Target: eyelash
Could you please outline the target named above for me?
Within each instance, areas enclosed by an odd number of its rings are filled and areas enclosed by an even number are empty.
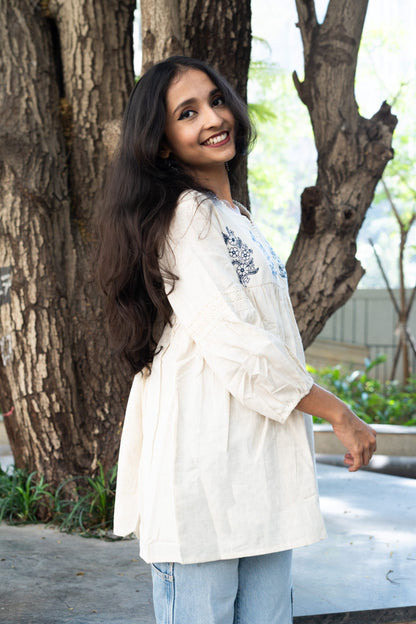
[[[220,106],[225,104],[225,100],[223,96],[219,95],[214,98],[212,102],[212,106],[215,106],[215,102],[219,101],[220,99],[220,103],[216,106]],[[179,120],[187,119],[191,118],[186,114],[188,113],[192,113],[196,112],[191,109],[185,109],[187,110],[183,111],[179,117]]]
[[[218,100],[221,100],[221,104],[217,104],[220,105],[224,105],[225,103],[225,98],[221,95],[219,95],[215,97],[212,104]]]
[[[188,110],[183,111],[180,115],[178,119],[180,120],[187,119],[190,117],[186,114],[195,112],[190,109],[186,109]]]

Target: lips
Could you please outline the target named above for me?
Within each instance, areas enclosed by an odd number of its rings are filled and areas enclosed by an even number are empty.
[[[208,146],[212,145],[216,145],[225,141],[229,138],[229,133],[227,132],[222,132],[211,137],[202,143],[204,145],[208,145]]]

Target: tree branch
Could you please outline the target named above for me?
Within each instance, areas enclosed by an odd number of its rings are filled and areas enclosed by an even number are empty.
[[[369,239],[369,242],[372,247],[379,267],[381,271],[383,277],[386,284],[387,289],[396,312],[398,315],[401,326],[402,326],[409,344],[410,345],[415,356],[416,356],[416,343],[412,335],[406,325],[407,316],[403,320],[400,309],[397,303],[393,292],[390,286],[390,284],[379,257],[372,239]],[[412,303],[414,298],[416,288],[416,285],[411,297]],[[408,305],[406,311],[407,315],[410,310],[410,305]]]
[[[302,222],[287,264],[291,296],[304,345],[309,345],[320,331],[331,314],[348,300],[353,293],[364,271],[355,256],[357,235],[373,198],[375,188],[389,159],[393,157],[391,139],[397,120],[391,113],[391,109],[385,102],[370,120],[360,116],[354,93],[355,75],[359,45],[364,23],[368,0],[330,0],[323,23],[319,24],[316,17],[315,4],[312,0],[296,0],[300,28],[304,45],[304,81],[300,81],[296,73],[292,76],[300,98],[307,107],[311,119],[318,156],[318,176],[316,182],[309,185],[302,197]]]
[[[382,265],[380,258],[376,250],[373,240],[370,237],[369,242],[372,247],[377,263],[379,267],[391,300],[396,311],[400,318],[400,309],[397,303],[389,281],[387,276]]]
[[[410,314],[412,307],[416,297],[416,285],[415,285],[410,296],[408,304],[406,311],[406,317],[408,318]]]
[[[405,228],[403,222],[399,213],[393,200],[390,192],[383,178],[382,177],[381,182],[385,192],[391,208],[397,221],[399,225],[400,231],[403,232]]]
[[[301,32],[304,55],[304,62],[306,67],[308,62],[312,44],[313,34],[318,25],[314,0],[296,0],[296,5],[299,21],[297,25]]]

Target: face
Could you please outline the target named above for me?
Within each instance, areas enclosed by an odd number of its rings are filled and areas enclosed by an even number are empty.
[[[175,158],[191,169],[194,175],[204,174],[219,168],[224,168],[224,163],[232,159],[235,155],[235,123],[233,115],[224,102],[222,94],[209,77],[202,71],[190,68],[185,71],[181,71],[168,88],[166,99],[166,117],[165,134],[166,138],[161,155],[166,158],[171,152]]]

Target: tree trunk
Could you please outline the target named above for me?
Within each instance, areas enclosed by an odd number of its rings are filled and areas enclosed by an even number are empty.
[[[180,54],[204,60],[217,69],[230,83],[245,101],[247,101],[247,84],[251,45],[251,9],[250,0],[141,0],[143,57],[142,64],[142,71],[146,70],[155,63],[171,55]],[[235,178],[231,181],[233,196],[248,206],[247,163],[245,159],[235,174]]]
[[[140,4],[141,8],[142,63],[142,74],[156,63],[170,56],[184,54],[184,45],[179,13],[179,0],[141,0]]]
[[[39,471],[54,485],[67,476],[93,472],[99,460],[106,470],[116,462],[120,430],[130,379],[118,360],[110,356],[99,297],[91,272],[92,214],[99,201],[106,162],[105,139],[115,121],[120,118],[133,83],[132,22],[135,0],[97,0],[0,0],[1,74],[3,88],[0,94],[0,200],[0,408],[7,413],[13,405],[15,410],[5,420],[17,466]],[[298,12],[305,49],[305,81],[297,84],[299,93],[310,110],[319,155],[317,184],[303,193],[301,227],[289,265],[293,299],[306,345],[333,311],[351,295],[363,271],[354,257],[356,236],[385,163],[392,155],[390,143],[395,121],[386,105],[369,121],[360,117],[353,97],[353,77],[366,4],[363,0],[331,0],[324,25],[317,25],[311,0],[298,0]],[[166,55],[179,52],[205,59],[219,69],[245,98],[250,49],[250,0],[165,0],[142,0],[144,45],[149,64]],[[238,200],[248,203],[244,170],[233,190]],[[158,35],[163,15],[167,15],[162,38]]]
[[[111,358],[106,339],[100,302],[94,282],[90,277],[92,232],[91,219],[102,187],[105,164],[103,137],[108,122],[120,117],[133,82],[131,27],[135,2],[68,0],[34,3],[30,0],[0,1],[0,29],[2,44],[2,90],[0,103],[1,125],[0,182],[2,193],[0,228],[0,253],[2,284],[0,303],[2,362],[0,369],[0,403],[3,410],[16,409],[5,421],[17,466],[40,471],[49,483],[56,484],[69,475],[93,472],[99,460],[106,469],[116,462],[117,437],[129,380],[120,363]]]
[[[368,0],[330,0],[324,22],[318,25],[313,0],[296,0],[304,51],[305,77],[302,83],[294,73],[294,80],[299,96],[308,109],[312,123],[318,155],[318,174],[316,184],[304,190],[301,199],[301,225],[287,266],[292,300],[305,348],[312,342],[332,313],[346,302],[353,293],[364,271],[356,257],[356,238],[386,164],[394,156],[391,146],[392,136],[397,120],[385,102],[371,120],[360,116],[354,94],[354,86],[357,57]]]
[[[106,469],[115,464],[124,409],[130,380],[125,368],[109,353],[100,301],[91,271],[92,217],[100,196],[106,163],[105,139],[122,113],[133,84],[132,23],[135,0],[51,0],[34,4],[31,0],[0,1],[0,31],[3,44],[1,69],[4,87],[1,95],[0,110],[2,117],[0,159],[0,181],[2,192],[0,228],[0,349],[0,406],[5,413],[14,405],[14,412],[5,419],[16,465],[41,472],[52,485],[71,475],[93,473],[99,460]],[[233,50],[241,65],[230,66],[229,78],[245,94],[250,46],[249,1],[239,8],[223,4],[182,5],[181,10],[171,1],[166,25],[178,27],[180,14],[193,16],[193,44],[201,51],[208,27],[222,29],[228,45],[217,40],[217,66],[225,66],[224,56]],[[181,33],[181,49],[172,37],[160,54],[182,53],[196,55]],[[198,10],[205,18],[205,31],[197,27]],[[244,32],[244,42],[231,34]],[[149,13],[158,22],[163,13]]]

